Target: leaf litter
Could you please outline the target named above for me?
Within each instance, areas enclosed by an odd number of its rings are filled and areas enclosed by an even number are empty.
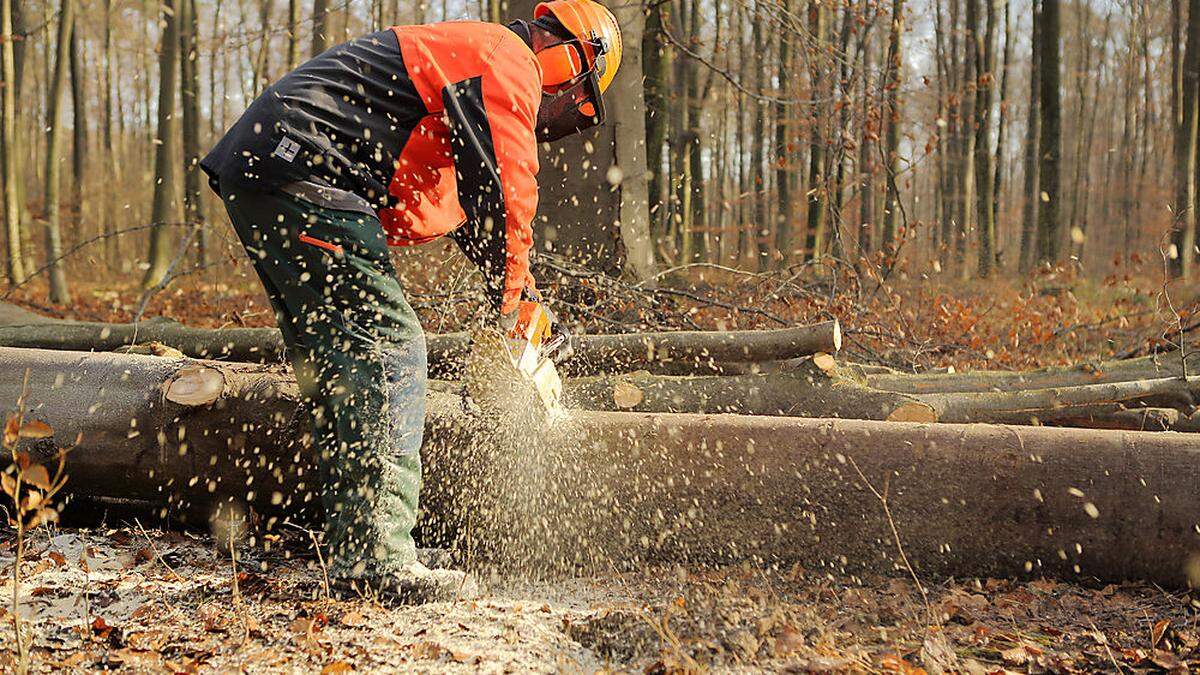
[[[1191,600],[1143,585],[1092,586],[1043,580],[1016,581],[992,579],[923,582],[930,599],[926,606],[911,579],[841,578],[802,569],[767,571],[745,565],[721,569],[650,568],[639,574],[600,573],[589,577],[531,581],[492,577],[482,599],[391,609],[363,599],[338,600],[325,597],[319,563],[302,533],[288,533],[270,547],[239,550],[236,602],[229,556],[207,536],[138,527],[44,530],[36,535],[22,570],[26,590],[19,608],[33,636],[32,657],[35,672],[111,669],[133,672],[430,672],[566,672],[635,671],[661,673],[718,670],[724,672],[1091,672],[1120,669],[1182,672],[1200,666],[1200,637]],[[12,551],[0,546],[1,594],[11,594]],[[12,664],[11,627],[7,621],[0,631],[0,670]],[[171,569],[160,557],[143,553],[151,549],[170,556]]]

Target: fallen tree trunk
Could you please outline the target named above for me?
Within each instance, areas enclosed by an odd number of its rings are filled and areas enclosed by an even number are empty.
[[[841,332],[837,320],[783,329],[752,331],[687,331],[577,336],[574,341],[574,354],[561,365],[566,374],[585,374],[654,368],[678,369],[697,368],[717,369],[722,362],[780,361],[821,352],[837,352],[841,347]],[[168,319],[155,319],[136,324],[109,324],[94,322],[61,322],[0,326],[0,346],[77,351],[113,351],[131,345],[158,341],[192,357],[245,362],[283,362],[286,350],[277,328],[238,328],[216,329],[192,328]],[[460,333],[428,336],[430,370],[437,377],[455,377],[468,349],[468,334]]]
[[[636,565],[643,562],[794,564],[831,572],[895,572],[901,565],[891,528],[898,530],[906,554],[918,575],[1090,577],[1143,580],[1182,588],[1197,565],[1200,446],[1181,435],[979,425],[939,425],[718,415],[575,412],[560,425],[540,430],[475,419],[450,395],[430,397],[426,444],[427,480],[424,521],[445,537],[462,533],[483,517],[471,497],[489,477],[479,466],[497,456],[474,454],[480,445],[513,451],[496,491],[512,494],[503,505],[506,525],[523,522],[537,547],[565,552],[571,563]],[[55,428],[55,438],[29,442],[38,457],[51,455],[57,445],[75,445],[68,458],[69,488],[79,494],[156,503],[177,513],[205,513],[218,500],[246,501],[269,525],[280,516],[300,518],[315,502],[316,476],[308,462],[307,414],[296,410],[294,385],[278,368],[127,355],[0,349],[0,400],[17,401],[27,371],[26,414]]]
[[[724,413],[756,415],[913,421],[936,421],[935,413],[932,407],[913,396],[869,389],[848,378],[832,376],[808,360],[793,365],[789,370],[755,375],[695,376],[662,376],[644,372],[567,379],[564,383],[564,401],[576,409],[647,412]]]
[[[1081,364],[1028,371],[981,371],[954,373],[907,374],[895,371],[879,372],[877,367],[869,367],[863,372],[867,385],[881,390],[912,394],[987,392],[1059,388],[1184,376],[1184,364],[1178,352],[1125,360],[1116,360],[1093,364]],[[1187,354],[1187,375],[1200,374],[1200,353]]]
[[[1069,388],[998,393],[903,394],[873,389],[854,376],[854,369],[834,366],[817,367],[811,359],[789,364],[789,368],[756,375],[669,377],[644,372],[568,379],[563,383],[566,402],[581,409],[646,412],[718,413],[925,422],[1068,426],[1149,431],[1189,430],[1192,426],[1185,413],[1193,409],[1195,383],[1171,378]]]

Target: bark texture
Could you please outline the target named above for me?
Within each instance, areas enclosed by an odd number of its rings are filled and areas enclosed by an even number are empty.
[[[540,434],[473,419],[455,397],[432,395],[424,454],[428,468],[424,518],[430,536],[454,537],[473,516],[470,476],[479,472],[478,446],[523,449],[520,467],[557,470],[521,473],[519,485],[570,486],[569,494],[506,504],[561,540],[541,540],[541,546],[570,550],[573,563],[675,561],[697,564],[745,561],[852,573],[901,571],[892,524],[917,575],[1135,579],[1184,588],[1200,547],[1195,515],[1200,512],[1200,447],[1180,435],[978,425],[956,426],[715,415],[578,412]],[[281,516],[300,520],[315,502],[316,474],[310,469],[306,414],[296,408],[294,383],[279,370],[261,366],[111,354],[89,354],[0,348],[0,400],[15,401],[28,372],[27,416],[53,426],[56,437],[29,442],[38,458],[53,453],[56,445],[71,445],[68,488],[79,494],[167,505],[177,514],[205,514],[221,500],[246,501],[269,527]],[[889,518],[874,490],[886,495]]]

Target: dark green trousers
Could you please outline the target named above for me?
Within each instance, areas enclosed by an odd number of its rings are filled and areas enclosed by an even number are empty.
[[[330,573],[337,578],[371,577],[398,571],[417,557],[411,534],[416,518],[421,475],[420,449],[423,429],[427,372],[425,339],[417,318],[399,286],[379,220],[367,214],[323,208],[286,194],[222,189],[222,197],[233,224],[269,296],[292,361],[302,396],[310,403],[324,509]]]

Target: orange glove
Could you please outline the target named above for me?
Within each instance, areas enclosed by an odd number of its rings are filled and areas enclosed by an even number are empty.
[[[527,340],[536,347],[550,337],[555,320],[554,314],[539,301],[521,301],[516,311],[515,323],[508,333],[509,338]]]

